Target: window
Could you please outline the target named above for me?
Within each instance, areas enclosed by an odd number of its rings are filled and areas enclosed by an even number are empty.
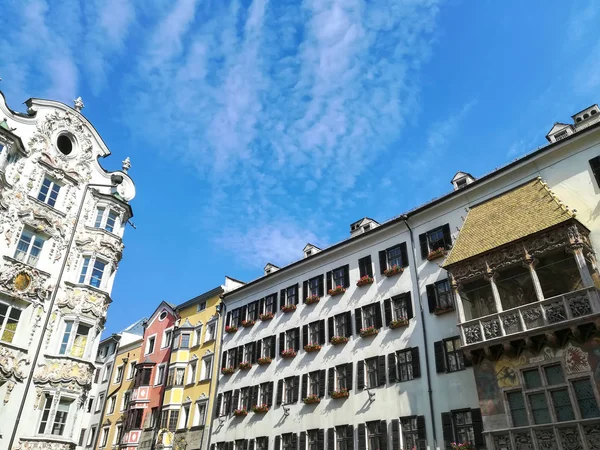
[[[307,442],[308,446],[307,450],[319,450],[318,441],[318,430],[308,430],[307,433]]]
[[[21,315],[21,310],[5,303],[0,303],[0,341],[8,343],[13,342]]]
[[[130,423],[131,429],[141,429],[142,427],[144,410],[142,409],[132,409],[130,419]]]
[[[162,364],[157,367],[157,370],[155,380],[155,385],[161,385],[164,383],[164,379],[166,367],[166,364]]]
[[[79,283],[86,284],[97,288],[101,287],[102,280],[106,267],[107,263],[101,260],[94,257],[88,256],[84,256],[83,263],[81,273],[79,279]],[[92,268],[90,271],[90,267]]]
[[[113,232],[115,227],[118,215],[117,212],[110,208],[106,207],[98,207],[96,212],[96,216],[94,226],[96,228],[102,228],[109,232]]]
[[[109,428],[107,427],[102,429],[102,433],[100,441],[100,447],[105,447],[107,443],[108,439],[109,432]]]
[[[179,424],[177,428],[179,429],[186,428],[189,416],[190,410],[190,406],[188,405],[184,405],[181,411],[182,413],[180,417]]]
[[[349,365],[351,369],[351,363],[348,364],[344,364],[336,366],[335,371],[335,390],[350,389],[349,383],[350,385],[348,378],[351,377],[351,373],[349,373],[348,367]]]
[[[115,396],[111,396],[108,400],[108,408],[107,406],[108,413],[109,415],[114,413],[116,404],[116,398]]]
[[[475,434],[473,424],[471,410],[466,410],[464,411],[456,411],[452,413],[452,417],[454,426],[454,430],[456,435],[457,441],[461,443],[468,442],[472,443],[475,442]]]
[[[464,355],[461,349],[460,344],[460,338],[456,337],[444,341],[444,344],[446,356],[446,366],[448,372],[453,372],[465,369],[464,360]]]
[[[412,316],[412,308],[410,304],[410,300],[411,300],[409,295],[404,295],[400,296],[396,296],[391,299],[393,316],[394,320],[409,320]]]
[[[205,301],[198,303],[197,308],[197,312],[200,312],[206,309],[207,304],[206,301]]]
[[[162,348],[167,348],[171,346],[173,331],[171,330],[168,330],[164,331],[161,347]]]
[[[282,435],[282,440],[283,450],[296,450],[295,448],[294,441],[292,433],[287,433]]]
[[[117,384],[121,382],[122,380],[124,367],[121,365],[122,366],[118,366],[116,370],[114,383]]]
[[[200,403],[196,403],[195,406],[194,417],[193,422],[193,426],[197,426],[204,425],[205,421],[206,409],[206,404],[207,403],[204,402]]]
[[[88,413],[90,413],[91,412],[93,407],[94,397],[89,397],[87,402],[86,411]]]
[[[380,305],[378,302],[362,307],[362,327],[366,328],[370,327],[381,328],[382,324],[381,311]],[[360,318],[360,312],[357,317],[357,325]]]
[[[229,325],[233,327],[239,327],[240,323],[240,308],[235,308],[237,309],[233,309],[230,313],[230,318]]]
[[[296,379],[297,378],[292,376],[284,379],[284,395],[283,402],[284,404],[291,403],[297,401],[296,394],[297,390]]]
[[[340,314],[336,316],[335,317],[335,329],[336,333],[334,333],[338,336],[346,336],[347,328],[348,324],[346,322],[346,315],[344,314]]]
[[[272,294],[270,295],[265,297],[264,302],[263,314],[270,313],[275,313],[275,306],[276,294]]]
[[[181,341],[180,348],[184,349],[188,349],[190,346],[190,339],[191,335],[188,333],[182,333],[181,336]]]
[[[353,443],[353,427],[348,425],[335,427],[336,443],[336,448],[331,450],[351,450],[354,448]]]
[[[367,426],[368,450],[385,450],[387,447],[387,426],[385,421],[374,421],[370,422],[367,422]]]
[[[367,256],[362,258],[358,260],[359,272],[359,277],[361,278],[366,276],[373,277],[373,273],[371,256],[369,255]]]
[[[105,366],[102,379],[103,383],[104,382],[108,381],[109,378],[112,370],[112,365],[113,364],[109,363]]]
[[[229,391],[223,393],[223,397],[221,405],[220,416],[226,415],[230,413],[232,404],[232,393],[233,392]]]
[[[187,384],[190,384],[195,383],[196,375],[197,361],[193,361],[189,363],[188,367],[187,380]]]
[[[308,341],[305,345],[309,343],[316,343],[320,342],[320,329],[321,321],[317,321],[308,325]]]
[[[365,360],[366,372],[366,384],[367,388],[373,388],[378,386],[378,361],[377,357],[373,357]]]
[[[32,266],[36,266],[43,246],[45,241],[45,238],[29,229],[25,228],[22,232],[15,251],[14,258],[19,261],[28,264]]]
[[[332,271],[332,280],[333,286],[334,288],[338,286],[347,287],[346,278],[346,268],[345,266],[336,269]]]
[[[403,443],[403,448],[408,449],[413,449],[422,448],[419,444],[419,436],[418,421],[417,416],[401,417],[400,422],[402,431]]]
[[[446,279],[426,286],[429,308],[430,312],[433,313],[440,310],[452,309],[454,306],[452,290],[449,281]]]
[[[275,340],[273,335],[272,337],[268,337],[263,339],[262,342],[262,357],[274,357],[275,349]]]
[[[284,344],[285,344],[284,348],[280,348],[280,352],[281,352],[287,349],[293,349],[298,352],[299,348],[299,331],[296,327],[283,333],[285,341]]]
[[[184,382],[184,378],[185,370],[184,368],[176,368],[175,371],[175,381],[174,379],[175,386],[183,386]]]
[[[63,436],[71,405],[73,403],[73,399],[64,397],[60,397],[53,416],[51,418],[51,413],[54,396],[50,394],[46,394],[45,402],[39,427],[38,434],[50,434],[59,436]]]
[[[88,447],[92,446],[95,436],[96,431],[96,427],[94,426],[93,425],[90,429],[90,434],[89,432],[88,439],[86,445]]]
[[[59,184],[47,177],[45,177],[37,197],[38,200],[49,205],[49,206],[54,207],[56,203],[61,186]]]
[[[145,368],[141,369],[140,381],[140,385],[143,386],[149,386],[151,381],[152,368]]]
[[[386,256],[387,268],[392,268],[396,266],[399,267],[403,267],[405,263],[402,253],[401,249],[401,245],[397,245],[386,250]]]
[[[154,352],[156,337],[154,336],[150,336],[152,337],[149,337],[147,342],[146,343],[145,354],[148,355],[153,353]]]
[[[268,437],[259,437],[257,438],[256,439],[256,450],[268,450]]]
[[[284,289],[281,293],[282,296],[281,301],[282,305],[294,305],[298,304],[298,286],[297,284]]]
[[[130,400],[131,392],[129,391],[125,391],[123,395],[122,402],[121,406],[120,411],[124,411],[128,407]]]
[[[234,406],[239,408],[242,409],[250,410],[251,404],[250,406],[251,396],[250,387],[240,388],[239,404]]]
[[[95,411],[98,412],[102,409],[103,401],[104,403],[104,398],[105,394],[104,393],[100,393],[97,400],[96,405],[96,407]]]
[[[202,361],[203,361],[203,364],[201,378],[202,380],[206,380],[211,378],[213,357],[209,356],[210,357],[204,357]]]
[[[573,381],[572,384],[581,417],[584,419],[599,417],[600,413],[592,385],[589,379],[583,379],[581,380]]]
[[[319,384],[320,373],[319,371],[316,371],[309,373],[309,395],[314,395],[319,396],[319,389],[320,385]]]
[[[129,363],[128,370],[127,378],[128,380],[132,379],[135,373],[135,367],[137,363],[137,361],[133,361]]]
[[[304,293],[305,298],[312,296],[320,297],[324,295],[323,275],[319,275],[321,276],[314,277],[305,282],[304,286],[304,290],[303,295]]]
[[[419,238],[422,258],[426,260],[430,253],[439,249],[449,250],[452,246],[452,242],[449,223],[420,235]]]
[[[121,441],[122,436],[122,432],[123,430],[121,425],[117,425],[116,427],[116,431],[113,440],[113,445],[116,445],[120,443]]]
[[[216,325],[214,322],[208,324],[206,329],[205,338],[205,342],[207,342],[211,341],[215,339],[215,329]]]
[[[260,398],[259,400],[260,404],[270,404],[271,390],[272,384],[269,382],[265,383],[260,384]]]
[[[398,351],[396,354],[397,365],[398,371],[398,381],[408,381],[413,379],[413,368],[412,353],[412,349],[402,351]]]
[[[65,328],[61,342],[59,353],[61,355],[68,355],[76,357],[83,357],[86,349],[88,337],[91,327],[82,323],[77,324],[72,321],[67,321],[65,324]],[[102,380],[107,382],[108,378],[105,375]]]
[[[250,303],[249,303],[247,307],[247,313],[246,320],[251,321],[256,321],[258,318],[259,301],[255,301]]]

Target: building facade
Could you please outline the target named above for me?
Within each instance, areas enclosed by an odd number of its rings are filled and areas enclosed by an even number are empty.
[[[218,352],[218,322],[217,306],[224,291],[223,287],[219,286],[176,307],[179,319],[174,329],[173,346],[161,414],[161,444],[166,448],[172,448],[176,450],[193,450],[207,448],[208,436],[205,437],[205,425],[210,424],[213,394],[217,384],[213,382],[215,371],[215,352]]]
[[[79,440],[89,392],[92,385],[95,359],[110,300],[110,294],[124,246],[122,240],[125,226],[132,214],[129,203],[135,195],[135,187],[127,172],[130,166],[128,158],[123,162],[123,170],[109,173],[100,166],[99,158],[111,154],[95,129],[82,114],[83,103],[78,98],[74,108],[52,101],[33,99],[27,100],[28,113],[22,114],[11,110],[0,95],[0,227],[3,237],[0,242],[0,397],[4,400],[0,413],[0,448],[55,449],[73,449]]]
[[[224,296],[225,328],[220,365],[221,371],[210,442],[215,449],[307,450],[381,450],[407,448],[449,448],[452,442],[468,442],[474,447],[502,450],[591,449],[600,447],[599,392],[597,382],[598,277],[595,254],[600,232],[597,213],[600,193],[600,128],[596,104],[573,117],[574,125],[556,124],[547,136],[550,144],[480,179],[459,171],[451,181],[454,191],[381,225],[368,217],[352,224],[350,239],[323,250],[307,244],[303,259],[280,269],[268,263],[264,276]]]

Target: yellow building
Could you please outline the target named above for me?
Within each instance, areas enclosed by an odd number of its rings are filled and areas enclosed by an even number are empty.
[[[220,296],[225,290],[220,286],[182,304],[176,308],[179,318],[174,330],[166,330],[165,333],[171,332],[173,337],[172,350],[167,374],[167,383],[163,401],[160,428],[160,438],[164,447],[176,450],[206,449],[208,440],[208,427],[211,422],[212,402],[216,389],[216,381],[218,374],[216,370],[220,330],[218,324],[217,306],[220,302]]]
[[[139,335],[135,340],[125,343],[121,343],[114,360],[114,368],[106,394],[106,399],[103,412],[96,449],[108,449],[117,448],[120,442],[126,427],[128,405],[134,385],[135,377],[135,366],[140,361],[143,336]]]

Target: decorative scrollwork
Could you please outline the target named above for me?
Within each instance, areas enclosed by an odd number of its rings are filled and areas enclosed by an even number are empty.
[[[566,312],[564,306],[561,302],[557,302],[544,305],[544,308],[546,315],[547,320],[549,324],[561,322],[567,320]]]
[[[539,450],[558,450],[558,444],[552,429],[543,429],[541,430],[535,430],[536,441]]]
[[[39,384],[50,383],[61,383],[74,382],[83,387],[91,384],[94,367],[92,363],[88,363],[81,361],[76,361],[65,357],[63,358],[47,358],[42,364],[38,365],[33,378],[34,382]]]
[[[31,440],[21,439],[18,444],[13,450],[71,450],[72,444],[65,442],[54,442]]]
[[[481,332],[479,325],[480,324],[475,324],[464,327],[465,337],[467,344],[470,344],[482,341],[482,337]]]
[[[522,315],[527,329],[535,328],[543,325],[542,318],[542,313],[538,306],[522,310]]]
[[[518,313],[511,313],[502,316],[502,320],[504,329],[506,334],[511,334],[516,333],[522,331],[521,328],[520,318]]]
[[[508,434],[504,434],[498,435],[493,435],[494,450],[512,450],[512,445],[510,440],[510,436]]]
[[[495,338],[501,336],[501,332],[500,325],[498,319],[492,319],[492,320],[485,322],[483,322],[483,326],[484,332],[486,339],[490,339]]]
[[[560,427],[562,428],[558,428],[558,433],[560,437],[561,443],[563,450],[583,450],[579,433],[577,428],[564,428]]]
[[[534,448],[533,442],[531,436],[529,432],[524,432],[520,433],[516,433],[514,434],[516,449],[514,450],[533,450]]]
[[[48,297],[51,288],[45,284],[49,276],[48,274],[11,258],[4,257],[4,268],[0,274],[0,290],[4,291],[10,295],[23,298],[24,297],[35,302],[44,302]],[[26,278],[29,279],[29,283],[17,282]]]
[[[596,425],[588,425],[583,427],[584,432],[588,448],[591,450],[600,450],[600,428]]]
[[[568,297],[567,299],[570,311],[573,317],[579,317],[591,314],[592,310],[589,299],[586,295],[577,295],[579,296]]]

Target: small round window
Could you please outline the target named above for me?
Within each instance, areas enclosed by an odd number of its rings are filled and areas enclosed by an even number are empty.
[[[159,316],[159,321],[160,321],[164,320],[167,316],[167,312],[165,311],[163,311]]]
[[[598,112],[595,110],[591,110],[590,114],[593,115],[594,115]]]
[[[73,149],[73,142],[71,138],[67,135],[66,134],[62,134],[58,136],[56,141],[56,145],[60,152],[65,155],[69,155],[72,153]]]

